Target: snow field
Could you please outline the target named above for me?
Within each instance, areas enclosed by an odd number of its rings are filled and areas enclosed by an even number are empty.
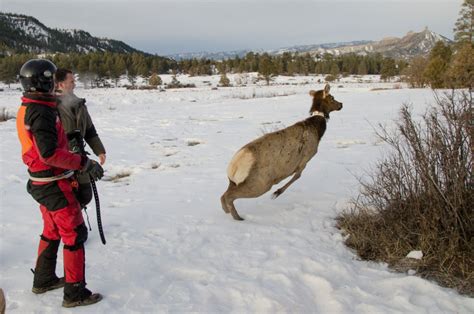
[[[432,91],[425,89],[394,89],[371,91],[374,87],[391,88],[395,83],[346,81],[332,84],[331,94],[345,105],[341,111],[332,113],[317,155],[309,162],[301,178],[276,200],[272,200],[269,193],[255,199],[236,200],[235,205],[245,221],[236,222],[220,208],[220,196],[227,188],[226,167],[232,156],[240,147],[266,132],[286,127],[307,117],[311,102],[309,90],[322,88],[316,77],[277,78],[279,85],[263,86],[252,84],[242,87],[212,89],[205,80],[215,86],[220,76],[187,78],[178,77],[182,83],[195,82],[198,88],[166,91],[131,91],[123,89],[77,89],[77,95],[85,98],[97,129],[107,149],[106,176],[98,184],[107,246],[102,246],[97,230],[93,203],[88,211],[92,229],[86,247],[86,274],[89,289],[104,294],[104,300],[94,306],[70,310],[61,308],[62,291],[55,291],[42,295],[31,294],[32,275],[28,269],[33,268],[42,221],[37,205],[25,190],[27,175],[21,160],[14,119],[0,124],[0,285],[6,293],[8,313],[38,312],[45,313],[139,313],[143,312],[164,313],[229,313],[470,313],[474,312],[474,300],[415,276],[391,272],[386,265],[360,261],[345,245],[334,220],[338,213],[347,208],[347,201],[358,192],[356,176],[361,175],[384,153],[384,146],[376,139],[373,128],[380,122],[390,126],[403,102],[412,103],[415,111],[421,114],[433,98]],[[15,113],[21,92],[6,88],[0,95],[0,106]],[[304,85],[282,85],[306,81],[311,83]],[[57,269],[59,274],[63,263],[61,256]],[[287,181],[273,187],[273,192]]]

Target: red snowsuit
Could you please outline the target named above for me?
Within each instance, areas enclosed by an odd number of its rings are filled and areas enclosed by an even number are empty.
[[[64,242],[64,248],[65,296],[68,284],[85,282],[85,276],[84,272],[85,264],[84,243],[87,239],[87,229],[84,222],[79,204],[74,195],[71,184],[72,180],[68,178],[47,182],[35,181],[35,178],[50,178],[64,173],[68,170],[80,170],[88,159],[68,151],[68,142],[56,109],[56,99],[52,95],[25,93],[17,115],[17,131],[22,147],[22,159],[27,166],[31,178],[28,182],[27,189],[34,199],[39,203],[44,225],[39,246],[35,272],[34,286],[44,286],[57,279],[55,271],[57,253],[60,239]]]

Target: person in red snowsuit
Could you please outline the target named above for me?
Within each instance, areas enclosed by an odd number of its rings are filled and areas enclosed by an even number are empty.
[[[22,102],[17,115],[17,131],[22,147],[22,161],[27,165],[30,178],[27,185],[27,191],[39,203],[43,221],[43,229],[39,245],[32,290],[36,295],[54,289],[64,287],[64,296],[62,306],[67,307],[92,304],[101,300],[102,296],[87,289],[85,279],[85,261],[84,244],[87,239],[87,229],[84,223],[80,206],[73,192],[72,184],[74,177],[74,170],[89,174],[95,181],[103,177],[103,169],[98,163],[83,156],[68,151],[68,142],[61,123],[56,106],[56,98],[52,93],[54,86],[53,75],[57,68],[51,61],[43,59],[34,59],[25,63],[20,70],[20,81],[24,90]],[[65,278],[57,278],[55,271],[58,248],[61,240],[64,244],[63,250]]]

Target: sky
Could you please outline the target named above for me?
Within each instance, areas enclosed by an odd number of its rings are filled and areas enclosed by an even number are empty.
[[[272,0],[153,0],[136,0],[132,1],[118,0],[0,0],[0,11],[31,15],[47,26],[53,28],[82,29],[94,36],[110,38],[123,41],[133,47],[149,53],[164,55],[187,52],[215,52],[248,49],[273,49],[292,46],[363,40],[380,40],[386,37],[401,37],[410,31],[423,31],[425,27],[448,38],[453,38],[453,27],[458,17],[463,0]]]

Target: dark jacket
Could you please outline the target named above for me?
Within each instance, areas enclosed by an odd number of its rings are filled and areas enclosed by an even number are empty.
[[[62,93],[59,89],[57,92],[57,102],[59,114],[64,128],[67,134],[76,129],[80,130],[80,132],[85,141],[92,149],[95,155],[106,154],[105,149],[97,133],[94,125],[85,104],[85,99],[78,97],[72,93]]]

